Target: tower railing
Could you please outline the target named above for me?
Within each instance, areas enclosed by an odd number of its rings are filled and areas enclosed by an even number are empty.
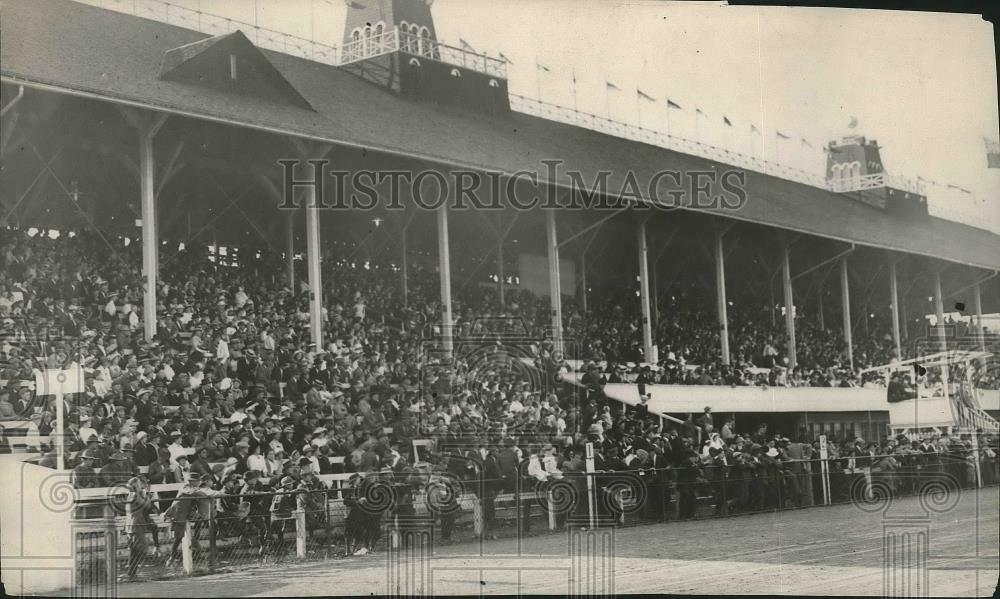
[[[400,50],[399,29],[394,27],[379,34],[374,34],[345,43],[340,49],[340,61],[337,65],[341,66],[391,53]]]
[[[845,178],[836,178],[828,181],[827,188],[832,191],[840,193],[852,192],[891,187],[918,194],[924,195],[924,186],[922,182],[892,176],[887,173],[884,172]]]
[[[505,79],[507,78],[507,65],[504,60],[492,57],[469,50],[449,45],[433,39],[398,30],[399,50],[418,57],[425,57]]]

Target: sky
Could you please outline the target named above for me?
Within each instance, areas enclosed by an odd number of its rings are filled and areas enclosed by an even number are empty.
[[[710,2],[680,4],[640,0],[435,0],[431,7],[439,40],[458,46],[461,37],[481,53],[508,56],[509,92],[601,115],[670,133],[780,162],[820,175],[825,171],[824,144],[847,133],[852,116],[858,120],[856,132],[879,141],[886,170],[893,175],[936,182],[926,184],[931,213],[1000,232],[1000,169],[987,169],[983,137],[998,137],[997,74],[992,25],[976,15],[816,8],[732,7]],[[343,40],[346,0],[170,0],[178,4],[336,46]],[[667,114],[666,97],[683,108]],[[637,100],[637,87],[658,101]],[[608,80],[622,90],[607,92]],[[779,141],[776,130],[792,139]]]

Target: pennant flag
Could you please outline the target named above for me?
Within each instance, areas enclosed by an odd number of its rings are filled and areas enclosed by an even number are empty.
[[[513,64],[513,63],[504,53],[500,52],[498,54],[501,60],[508,64]]]
[[[549,68],[539,63],[536,63],[536,68],[545,72],[550,72]]]
[[[750,127],[751,134],[754,133],[758,133],[759,135],[760,131],[754,126],[756,125],[751,124]]]
[[[677,109],[679,110],[683,108],[678,104],[674,102],[669,99],[667,99],[667,103],[668,109]]]
[[[851,116],[850,123],[849,121],[848,128],[853,129],[857,128],[858,124],[858,120],[855,116]]]
[[[460,44],[464,50],[465,50],[476,53],[477,52],[474,47],[465,40],[463,40],[465,39],[460,37],[459,40]]]
[[[969,190],[954,184],[949,184],[948,183],[947,188],[952,189],[954,189],[967,194],[973,193]]]
[[[609,81],[606,81],[606,88],[618,91],[620,91],[620,89],[614,84]]]
[[[776,130],[776,136],[780,139],[790,139],[790,136],[788,136]]]
[[[801,138],[802,145],[807,146],[805,147],[813,148],[813,145],[808,142],[805,138]]]
[[[637,87],[636,91],[639,98],[654,102],[655,102],[655,98],[645,93],[639,89]]]
[[[725,116],[723,116],[723,121],[725,126],[732,127],[732,124],[730,120]]]
[[[700,114],[704,115],[705,114],[700,108],[696,107],[696,114]]]
[[[988,168],[1000,168],[1000,142],[994,141],[984,137],[984,141],[986,146],[987,156]]]

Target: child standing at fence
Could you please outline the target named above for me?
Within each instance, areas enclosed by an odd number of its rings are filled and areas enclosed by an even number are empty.
[[[187,483],[178,494],[164,516],[172,522],[173,542],[166,564],[169,568],[176,561],[179,556],[179,548],[186,532],[188,522],[198,519],[198,500],[205,496],[200,488],[201,478],[197,473],[192,473]]]
[[[129,539],[129,551],[128,574],[129,578],[133,578],[139,566],[147,551],[146,534],[152,532],[156,555],[159,555],[159,537],[156,525],[150,515],[157,513],[156,507],[145,479],[141,477],[132,477],[127,484],[129,491],[126,501],[126,518],[125,529]]]

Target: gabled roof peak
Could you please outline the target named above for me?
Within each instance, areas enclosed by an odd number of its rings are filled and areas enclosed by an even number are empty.
[[[207,87],[244,95],[252,95],[277,103],[288,104],[309,110],[314,110],[310,104],[272,64],[262,52],[240,30],[231,33],[212,36],[165,51],[159,75],[160,79]]]

